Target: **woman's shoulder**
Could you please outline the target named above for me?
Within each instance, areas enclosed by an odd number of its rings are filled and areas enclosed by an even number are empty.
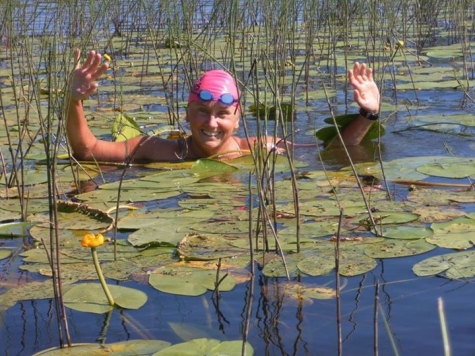
[[[186,156],[186,152],[182,152],[186,146],[183,139],[167,139],[154,136],[142,136],[140,140],[137,144],[138,145],[136,154],[138,159],[150,161],[175,161],[183,159],[182,155]]]

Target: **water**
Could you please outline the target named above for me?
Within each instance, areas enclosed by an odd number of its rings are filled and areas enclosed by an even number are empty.
[[[252,308],[250,314],[248,340],[255,349],[255,355],[337,355],[337,321],[335,300],[314,300],[312,304],[296,301],[283,294],[284,279],[266,277],[258,269],[254,280],[240,284],[231,292],[223,293],[218,307],[214,305],[209,292],[202,296],[192,298],[162,293],[145,284],[134,281],[121,282],[107,281],[147,292],[149,299],[143,308],[135,311],[117,309],[105,316],[66,310],[71,338],[74,343],[113,342],[138,339],[162,339],[176,344],[182,341],[171,325],[192,326],[209,336],[232,340],[241,339],[245,328],[248,291],[253,288]],[[341,297],[341,332],[344,355],[374,355],[375,341],[380,355],[394,355],[392,341],[400,355],[443,354],[443,348],[438,310],[439,297],[443,299],[453,355],[473,355],[475,351],[473,336],[475,330],[473,298],[475,291],[472,281],[452,281],[437,277],[416,277],[412,272],[412,266],[425,258],[451,251],[440,248],[419,256],[379,260],[376,269],[363,275],[342,279],[344,286]],[[382,118],[388,131],[381,141],[382,160],[387,161],[402,157],[438,155],[472,157],[475,149],[472,137],[424,130],[406,130],[423,114],[437,114],[442,118],[462,111],[473,112],[474,104],[466,100],[462,92],[452,89],[394,92],[387,79],[382,82],[383,103],[393,106],[394,110],[385,109]],[[52,300],[24,300],[0,314],[0,355],[29,355],[59,344],[55,310]],[[310,100],[310,111],[303,110],[305,104],[301,102],[295,123],[298,143],[310,143],[315,140],[308,132],[319,126],[328,115],[328,106],[324,100]],[[17,256],[13,259],[0,261],[0,292],[32,280],[44,280],[35,273],[20,272],[21,258]],[[26,15],[18,13],[19,18],[27,17],[35,25],[28,34],[54,33],[55,27],[47,19],[49,13],[58,11],[55,3],[46,2],[40,12],[27,7]],[[364,162],[380,157],[374,142],[349,149],[354,162]],[[326,168],[336,170],[349,164],[349,160],[341,151],[329,151],[322,154]],[[320,158],[314,148],[300,148],[295,151],[296,159],[307,162],[309,170],[321,168]],[[144,29],[146,24],[135,21],[145,14],[138,10],[119,14],[126,14],[123,29]],[[337,114],[358,111],[355,107],[348,107],[343,89],[339,88],[338,96],[332,102]],[[209,2],[204,2],[195,18],[194,27],[200,29],[207,24],[202,20],[210,16]],[[305,283],[334,286],[334,275],[320,277],[301,277]],[[161,97],[164,93],[154,85],[143,85],[144,89],[134,91],[129,95],[149,93]],[[1,239],[2,246],[22,250],[22,239]],[[149,202],[149,208],[177,204],[172,198],[169,202]],[[106,181],[116,180],[120,175],[120,170],[105,173]],[[160,104],[148,103],[147,109],[164,112],[166,108]],[[397,198],[404,199],[407,192],[406,187],[395,187]],[[110,22],[101,29],[106,33],[115,32],[114,22]],[[250,132],[256,132],[256,123],[249,114]],[[146,169],[132,169],[132,176],[147,173]],[[68,37],[73,29],[65,26],[61,32]],[[94,24],[87,15],[84,19],[86,27]],[[126,50],[118,58],[129,58]],[[17,31],[24,27],[21,22],[17,22]],[[266,20],[262,14],[256,18],[260,21]],[[98,38],[108,37],[100,32]],[[106,86],[110,79],[100,83]],[[440,66],[452,65],[448,61]],[[138,46],[137,53],[145,47]],[[7,87],[6,80],[1,85]]]

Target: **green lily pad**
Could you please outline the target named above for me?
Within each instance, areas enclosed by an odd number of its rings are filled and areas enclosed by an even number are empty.
[[[152,188],[148,189],[125,189],[120,191],[120,202],[126,203],[135,202],[144,202],[163,199],[167,199],[181,194],[181,192],[177,190],[164,190],[160,188]],[[118,191],[107,189],[101,189],[76,195],[76,198],[85,202],[117,202],[119,194]]]
[[[117,142],[121,142],[141,135],[142,133],[138,125],[135,120],[126,114],[119,113],[116,118],[112,126],[112,132],[111,132],[113,139]]]
[[[12,254],[12,250],[10,249],[4,248],[0,248],[0,260],[10,257]]]
[[[300,271],[310,276],[320,276],[328,274],[335,268],[335,260],[334,255],[329,253],[327,254],[321,254],[307,257],[298,262],[297,266]]]
[[[103,356],[107,355],[114,356],[139,355],[149,355],[170,346],[170,342],[159,340],[128,340],[120,342],[108,344],[94,344],[90,343],[82,344],[74,344],[70,347],[60,348],[55,347],[51,349],[41,351],[33,355],[36,356]]]
[[[0,224],[0,237],[23,237],[28,235],[28,229],[33,225],[29,222],[14,222],[12,223],[8,223]]]
[[[67,307],[75,310],[100,314],[110,311],[114,307],[109,304],[101,285],[97,283],[85,283],[75,285],[67,292],[64,295],[64,302]],[[115,304],[120,307],[126,309],[138,309],[146,303],[147,299],[147,295],[143,292],[132,288],[115,285],[108,285],[111,294],[112,294]]]
[[[333,141],[337,135],[337,131],[335,126],[329,126],[317,130],[315,134],[318,139],[322,141],[327,145]],[[366,134],[362,140],[371,140],[379,137],[385,135],[385,130],[383,125],[380,125],[380,122],[374,121]],[[340,132],[354,120],[360,115],[358,114],[349,114],[335,117],[336,122],[340,131]],[[328,124],[334,125],[333,118],[325,118],[324,122]]]
[[[10,307],[14,306],[18,301],[26,300],[47,299],[54,298],[53,287],[51,280],[40,282],[31,282],[24,284],[18,285],[16,282],[14,287],[9,289],[4,293],[0,295],[0,311],[6,310]],[[68,281],[63,281],[63,291],[67,291],[70,286]]]
[[[229,257],[234,257],[248,252],[247,250],[235,248],[221,235],[215,234],[202,234],[190,233],[192,234],[187,234],[179,244],[177,249],[181,257],[187,260],[210,260]]]
[[[287,282],[283,284],[284,291],[284,295],[289,298],[296,300],[300,300],[307,301],[312,299],[323,300],[331,299],[335,298],[336,294],[335,289],[329,287],[312,284],[306,284],[299,282]]]
[[[165,266],[156,269],[149,275],[149,284],[156,289],[165,293],[190,296],[198,296],[203,294],[208,290],[215,290],[216,274],[216,270],[201,270],[185,267],[179,267]],[[219,286],[219,291],[229,291],[233,289],[236,283],[234,277],[228,274],[222,281]],[[222,271],[222,278],[226,272]]]
[[[417,255],[425,253],[432,250],[436,248],[436,246],[427,242],[423,239],[411,240],[398,240],[392,239],[390,240],[374,244],[373,244],[365,248],[364,252],[369,256],[373,258],[393,258]]]
[[[284,255],[285,265],[283,261],[281,256],[276,256],[268,262],[267,262],[262,270],[263,274],[268,277],[286,277],[288,273],[291,277],[299,272],[298,265],[299,261],[305,257],[300,254],[293,254],[291,255]]]
[[[421,180],[427,178],[428,176],[418,171],[418,167],[429,164],[446,164],[456,162],[469,162],[471,159],[457,157],[435,156],[419,156],[415,157],[409,157],[396,159],[391,161],[383,162],[384,172],[386,179],[391,180],[399,179],[414,180]],[[358,174],[363,175],[371,175],[382,180],[383,176],[381,167],[379,162],[365,162],[367,163],[356,164],[355,167]],[[344,170],[351,170],[351,167],[345,167]]]
[[[467,249],[473,247],[475,243],[475,220],[464,217],[460,217],[447,222],[431,224],[431,228],[434,232],[433,236],[426,238],[428,242],[444,248],[463,249]]]
[[[234,172],[238,170],[238,168],[226,163],[219,161],[211,159],[198,159],[195,164],[191,168],[191,172],[198,175],[203,176],[207,176],[225,173],[230,173]]]
[[[414,213],[395,211],[378,211],[372,213],[374,221],[377,226],[383,225],[394,224],[401,224],[410,222],[414,221],[418,219],[419,215]],[[353,221],[353,223],[358,224],[368,224],[370,221],[369,217],[362,219],[358,215]]]
[[[178,337],[184,341],[189,341],[194,339],[203,338],[210,338],[225,341],[226,337],[222,333],[215,329],[207,327],[202,324],[181,323],[173,322],[169,322],[168,324]]]
[[[417,263],[413,267],[413,272],[418,276],[431,276],[436,275],[452,279],[463,279],[475,277],[475,266],[473,262],[475,259],[475,251],[471,250],[469,251],[464,251],[445,254],[431,257]]]
[[[430,176],[434,176],[446,178],[462,178],[469,177],[475,174],[475,166],[473,161],[469,162],[465,162],[455,163],[457,162],[449,163],[434,163],[423,165],[417,168],[418,173],[419,172]]]
[[[384,237],[403,240],[412,240],[429,237],[433,234],[433,230],[429,228],[425,227],[405,226],[397,226],[395,227],[389,227],[384,229],[382,233]]]
[[[147,226],[132,233],[128,236],[127,241],[132,245],[138,247],[154,246],[157,247],[176,247],[177,245],[183,238],[189,230],[186,228],[186,224],[190,222],[189,218],[181,220],[176,219],[163,219],[161,220],[156,220],[155,224]],[[196,220],[192,220],[194,223]]]
[[[457,192],[439,189],[418,189],[411,191],[408,195],[408,201],[416,202],[420,205],[432,206],[436,206],[449,205],[455,202],[462,203],[472,203],[475,199],[475,192],[471,191]]]
[[[222,341],[214,339],[202,338],[200,339],[196,339],[186,342],[173,345],[152,355],[155,356],[215,356],[226,355],[231,356],[235,355],[238,356],[242,355],[243,341],[239,340],[235,341]],[[253,355],[254,353],[253,347],[248,343],[246,343],[246,355]]]

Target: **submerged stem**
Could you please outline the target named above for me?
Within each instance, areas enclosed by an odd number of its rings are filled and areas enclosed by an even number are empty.
[[[100,281],[102,287],[110,305],[113,306],[115,303],[108,287],[101,269],[99,262],[97,251],[95,247],[91,247],[91,251],[94,264],[96,271]]]

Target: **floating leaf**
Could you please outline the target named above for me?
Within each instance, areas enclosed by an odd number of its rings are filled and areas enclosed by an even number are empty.
[[[470,162],[472,159],[456,157],[436,156],[419,156],[415,157],[411,157],[401,158],[382,163],[384,170],[384,175],[386,179],[391,180],[398,179],[421,180],[427,178],[428,176],[417,171],[417,168],[424,165],[433,163],[444,164],[454,162]],[[383,176],[380,162],[368,162],[354,165],[359,175],[371,175],[382,180]],[[344,170],[351,170],[351,167],[345,167]]]
[[[316,299],[322,300],[331,299],[335,298],[336,294],[335,290],[331,288],[324,286],[319,286],[312,284],[306,284],[300,283],[288,282],[283,284],[284,290],[284,294],[287,296],[297,300]]]
[[[170,198],[182,194],[179,190],[164,190],[160,188],[141,189],[137,188],[138,189],[125,189],[120,191],[120,202],[128,203],[133,202],[143,202]],[[77,200],[91,202],[116,202],[119,196],[119,192],[111,189],[101,189],[76,195]]]
[[[408,199],[421,205],[432,206],[436,206],[453,204],[455,202],[464,203],[462,202],[470,203],[475,200],[475,192],[473,191],[455,192],[446,190],[438,189],[417,189],[412,191],[408,195]]]
[[[149,284],[156,289],[166,293],[191,296],[198,296],[205,293],[208,290],[214,290],[216,281],[216,271],[212,270],[197,270],[192,268],[173,266],[166,266],[155,269],[149,276]],[[233,289],[235,285],[234,277],[228,274],[222,281],[219,286],[219,291],[229,291]],[[226,274],[222,271],[222,278]]]
[[[300,271],[310,276],[320,276],[328,274],[335,268],[335,259],[334,254],[327,253],[325,254],[321,254],[307,257],[298,262],[297,266]]]
[[[135,121],[135,120],[126,114],[119,113],[116,118],[112,126],[112,131],[111,133],[114,141],[119,142],[125,141],[132,138],[142,135],[140,128]]]
[[[393,258],[417,255],[418,254],[422,254],[432,250],[436,248],[436,246],[427,242],[423,239],[413,240],[398,240],[393,239],[386,241],[382,242],[371,245],[365,248],[364,252],[369,256],[375,258]]]
[[[238,249],[230,245],[228,241],[223,236],[215,234],[200,234],[192,233],[185,236],[178,246],[178,251],[181,257],[187,260],[210,260],[228,257],[233,257],[249,252],[246,250]],[[215,231],[212,228],[211,231]]]
[[[0,248],[0,260],[10,257],[12,255],[12,251],[9,249],[4,248]]]
[[[0,224],[0,237],[11,237],[9,238],[18,237],[23,237],[28,235],[28,229],[33,225],[29,222],[15,222],[11,223],[8,223]]]
[[[384,229],[382,233],[384,237],[403,240],[411,240],[425,238],[430,236],[433,234],[433,230],[429,228],[425,227],[405,226],[398,226],[394,227],[389,227]]]
[[[464,162],[456,163],[458,162],[444,163],[434,163],[423,165],[417,168],[417,171],[430,176],[434,176],[446,178],[462,178],[471,176],[475,174],[475,168],[474,161],[470,161],[468,162]]]
[[[417,263],[413,267],[413,272],[419,277],[437,275],[452,279],[460,279],[471,278],[475,276],[475,251],[471,250],[469,251],[464,251],[445,254],[431,257]]]
[[[434,223],[430,226],[434,232],[433,236],[426,238],[427,241],[440,247],[458,249],[465,249],[473,247],[475,243],[475,220],[464,217],[460,217],[448,222],[440,223]]]
[[[191,168],[191,172],[198,175],[207,177],[211,175],[226,173],[230,173],[234,172],[238,170],[238,168],[223,162],[211,159],[198,159],[195,164]]]
[[[331,143],[335,139],[337,135],[337,131],[335,126],[329,126],[320,129],[315,132],[316,137],[327,145]],[[383,125],[380,125],[380,122],[374,121],[365,135],[363,140],[371,140],[379,137],[385,135],[385,130]],[[335,117],[336,122],[340,131],[340,132],[354,120],[360,115],[358,114],[349,114]],[[328,124],[334,125],[334,121],[332,117],[324,119],[324,122]]]
[[[364,248],[370,244],[376,244],[382,240],[371,238],[365,239],[359,238],[352,241],[340,241],[339,268],[340,275],[345,276],[353,276],[369,272],[377,266],[376,260],[364,254]],[[307,257],[300,261],[297,265],[300,271],[311,276],[315,276],[327,274],[335,269],[335,243],[331,242],[326,244],[318,245],[315,251],[316,255]]]
[[[303,256],[298,254],[291,255],[284,255],[285,265],[281,256],[276,256],[268,262],[265,265],[262,271],[263,274],[268,277],[287,277],[287,271],[289,275],[294,275],[299,272],[297,265],[299,261],[303,259]]]
[[[67,292],[64,295],[64,301],[66,306],[75,310],[100,314],[110,311],[113,307],[109,304],[101,285],[97,283],[85,283],[75,285]],[[126,309],[138,309],[144,305],[147,300],[147,295],[143,292],[132,288],[115,285],[108,285],[110,291],[117,306]]]
[[[202,324],[180,323],[173,322],[169,322],[168,324],[178,337],[184,341],[189,341],[194,339],[203,338],[211,338],[223,341],[227,338],[220,332],[215,329],[210,328],[206,327]]]
[[[15,282],[15,287],[8,290],[4,293],[0,295],[0,311],[5,310],[14,305],[19,301],[23,300],[27,300],[44,299],[54,298],[53,287],[51,279],[43,282],[31,282],[24,284],[19,285]],[[68,281],[63,281],[63,291],[67,291],[71,286]]]
[[[154,353],[170,346],[170,342],[159,340],[128,340],[120,342],[108,344],[89,343],[85,344],[74,344],[70,347],[59,348],[57,347],[50,349],[41,351],[33,355],[35,356],[104,356],[108,355],[113,356],[138,355],[150,355]]]
[[[238,356],[242,355],[243,340],[233,341],[222,341],[214,339],[200,338],[202,339],[196,339],[186,342],[173,345],[154,354],[154,356],[217,356],[221,355],[234,356]],[[254,351],[252,347],[249,343],[246,343],[246,355],[253,355]]]
[[[128,236],[127,240],[131,245],[139,247],[146,247],[147,245],[151,245],[155,247],[176,247],[179,242],[186,234],[188,230],[185,229],[186,225],[191,220],[185,219],[181,221],[178,219],[163,219],[161,220],[157,220],[155,224],[147,226],[132,233]],[[179,231],[183,229],[186,231]]]

